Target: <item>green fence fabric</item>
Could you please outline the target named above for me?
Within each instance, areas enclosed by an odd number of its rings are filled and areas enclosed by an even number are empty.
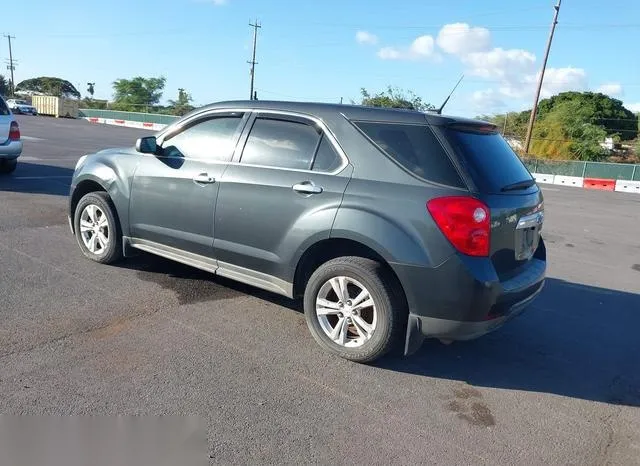
[[[584,162],[563,161],[543,160],[538,160],[536,166],[536,172],[539,173],[559,175],[582,177],[585,169],[585,165]]]
[[[110,119],[114,119],[145,122],[164,124],[170,124],[180,117],[169,115],[131,112],[94,109],[79,109],[79,117],[92,117]]]
[[[634,174],[634,165],[623,164],[597,163],[589,162],[586,165],[585,177],[590,178],[598,178],[622,180],[631,180]],[[636,173],[638,170],[636,167]]]
[[[588,178],[597,178],[623,180],[633,180],[640,181],[640,165],[613,163],[590,162],[568,161],[559,161],[530,158],[524,158],[523,162],[530,172],[534,173],[558,175],[583,177]]]

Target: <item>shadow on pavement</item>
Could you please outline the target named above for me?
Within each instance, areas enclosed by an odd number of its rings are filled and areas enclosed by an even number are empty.
[[[379,368],[431,377],[463,381],[475,386],[539,392],[607,403],[640,407],[640,295],[576,284],[549,277],[543,292],[532,307],[497,331],[475,340],[445,346],[434,340],[428,340],[416,354],[408,357],[387,357],[374,364]],[[301,312],[301,303],[168,260],[143,253],[119,263],[120,267],[136,270],[142,280],[153,282],[176,293],[181,304],[213,301],[249,295]]]
[[[416,354],[406,358],[385,358],[376,365],[391,370],[432,377],[463,381],[475,386],[540,392],[607,403],[640,407],[640,295],[576,284],[548,277],[545,289],[536,302],[524,313],[493,333],[473,341],[455,342],[448,347],[429,339]]]
[[[117,264],[118,267],[137,271],[138,277],[142,280],[154,283],[174,292],[180,304],[188,304],[228,299],[248,295],[300,312],[303,304],[290,299],[204,271],[154,255],[141,252],[138,256],[129,258]]]
[[[74,169],[69,168],[23,162],[19,159],[17,169],[11,174],[6,175],[4,174],[0,175],[0,192],[32,193],[37,194],[46,194],[60,196],[67,196],[69,193],[69,188]]]

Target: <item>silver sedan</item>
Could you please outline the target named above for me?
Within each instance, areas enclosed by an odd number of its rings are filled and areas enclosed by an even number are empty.
[[[18,157],[21,155],[23,146],[21,139],[19,126],[12,113],[4,100],[0,96],[0,173],[11,173],[16,169]]]

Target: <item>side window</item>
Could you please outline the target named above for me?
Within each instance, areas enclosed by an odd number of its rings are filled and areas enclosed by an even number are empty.
[[[321,134],[317,128],[311,125],[290,120],[260,117],[256,119],[249,135],[243,151],[240,163],[294,169],[310,169]]]
[[[187,128],[163,142],[163,155],[170,157],[181,157],[217,161],[231,161],[235,145],[235,140],[234,136],[238,128],[242,115],[239,116],[224,116],[211,118],[197,123]]]
[[[458,187],[464,187],[463,182],[442,146],[428,126],[407,124],[368,122],[360,121],[354,123],[382,150],[391,158],[419,177],[438,183]]]
[[[321,142],[318,148],[312,168],[313,171],[326,172],[331,172],[337,169],[341,165],[342,161],[340,157],[329,140],[326,136],[322,136]]]

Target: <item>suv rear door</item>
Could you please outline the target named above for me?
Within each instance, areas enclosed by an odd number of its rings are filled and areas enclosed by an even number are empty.
[[[10,126],[13,119],[12,115],[9,109],[4,100],[0,96],[0,144],[4,143],[9,139]]]
[[[214,251],[219,266],[218,273],[248,283],[256,284],[288,295],[295,268],[292,259],[307,245],[329,236],[336,212],[340,204],[352,170],[332,135],[320,121],[312,117],[272,111],[258,111],[248,124],[237,154],[222,177],[216,209]]]
[[[495,126],[467,123],[455,123],[439,127],[441,133],[469,179],[472,189],[491,210],[491,222],[490,253],[492,262],[501,280],[509,278],[520,271],[531,259],[539,244],[544,212],[543,205],[543,195],[532,176],[519,158],[506,141],[496,130]]]

